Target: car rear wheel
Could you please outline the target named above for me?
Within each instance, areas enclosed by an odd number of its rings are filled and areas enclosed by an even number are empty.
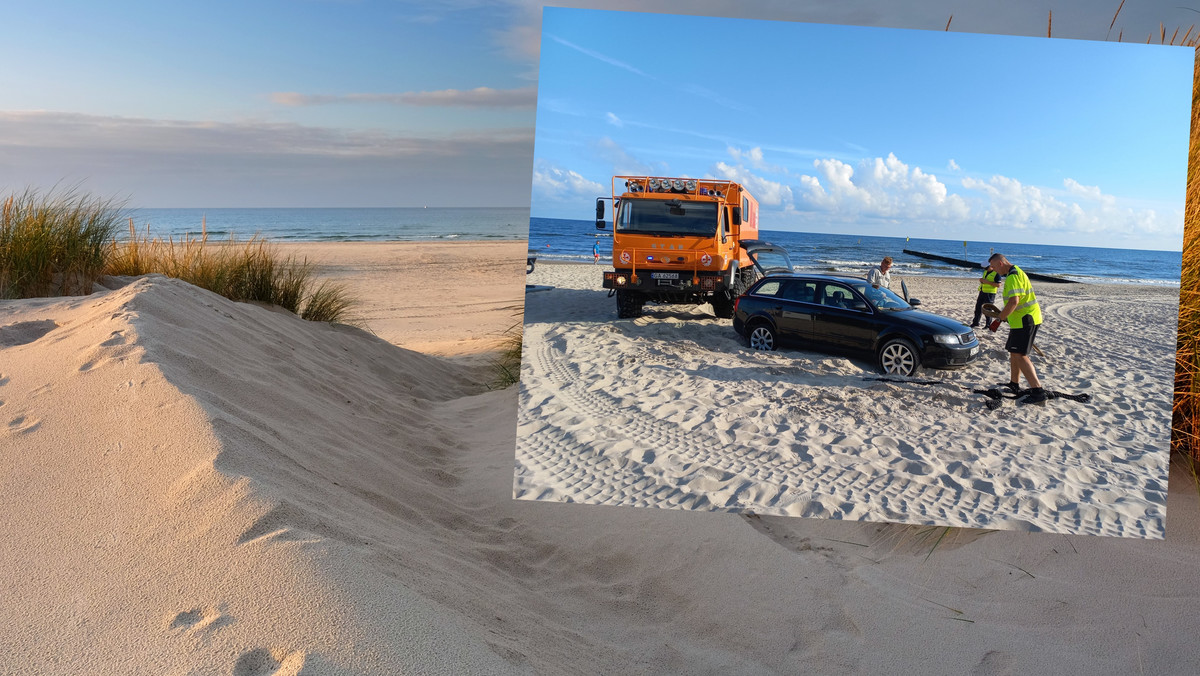
[[[885,343],[879,354],[879,363],[882,370],[888,374],[904,376],[912,376],[920,367],[920,357],[915,347],[907,339],[895,338]]]
[[[758,350],[771,351],[775,350],[777,346],[777,337],[775,332],[770,325],[763,323],[759,323],[750,327],[747,336],[747,343],[750,348]]]

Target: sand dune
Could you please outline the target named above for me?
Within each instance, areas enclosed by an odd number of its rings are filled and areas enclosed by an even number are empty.
[[[0,673],[313,674],[676,673],[1188,673],[1200,666],[1200,652],[1190,634],[1198,606],[1188,584],[1200,571],[1200,501],[1185,475],[1174,476],[1165,541],[1037,534],[953,532],[929,554],[941,531],[864,523],[511,500],[518,390],[483,391],[474,366],[404,350],[360,330],[309,324],[265,307],[230,302],[176,281],[154,276],[85,297],[0,302],[0,573],[7,584],[0,610]]]

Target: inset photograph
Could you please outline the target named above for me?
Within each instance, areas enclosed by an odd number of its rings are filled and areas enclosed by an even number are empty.
[[[1160,539],[1164,534],[1193,52],[1172,47],[554,8],[544,9],[513,497],[528,500]]]

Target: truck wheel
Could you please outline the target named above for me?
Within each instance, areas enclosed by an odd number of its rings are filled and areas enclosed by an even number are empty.
[[[758,273],[756,269],[752,268],[748,268],[739,270],[738,286],[736,290],[735,297],[744,293],[758,280]]]
[[[883,371],[888,374],[904,376],[912,376],[920,366],[920,357],[915,347],[907,340],[900,338],[895,338],[885,343],[879,354],[879,364]]]
[[[732,318],[734,309],[734,301],[725,290],[717,290],[709,300],[713,308],[714,313],[717,318],[726,319]]]
[[[618,289],[616,293],[617,312],[618,318],[636,318],[642,315],[644,299],[641,293],[634,291],[624,290]]]

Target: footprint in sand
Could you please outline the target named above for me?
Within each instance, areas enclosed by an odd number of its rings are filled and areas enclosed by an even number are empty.
[[[295,676],[301,673],[304,666],[306,656],[304,652],[300,651],[288,654],[281,651],[271,651],[264,648],[259,648],[242,653],[238,658],[232,671],[233,676]]]
[[[168,631],[178,631],[186,633],[206,632],[213,631],[234,621],[232,617],[224,614],[219,609],[211,608],[204,609],[196,608],[187,611],[181,612],[170,618],[166,627]]]
[[[6,431],[10,434],[26,434],[35,431],[40,425],[40,420],[22,415],[15,418],[9,421]]]

